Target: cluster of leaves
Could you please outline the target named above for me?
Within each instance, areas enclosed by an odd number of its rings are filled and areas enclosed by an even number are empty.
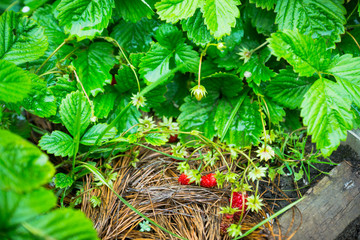
[[[48,161],[48,157],[35,146],[24,140],[20,137],[8,131],[0,130],[0,190],[1,228],[0,235],[1,239],[69,239],[76,235],[78,239],[98,239],[96,231],[93,229],[91,221],[80,211],[69,209],[60,209],[52,210],[56,205],[57,199],[51,190],[46,189],[42,186],[50,181],[55,171],[53,165]]]
[[[58,187],[70,189],[76,179],[77,163],[80,157],[84,160],[106,157],[126,150],[133,144],[143,141],[155,145],[162,145],[173,132],[170,125],[154,130],[139,119],[146,112],[162,117],[178,119],[181,142],[187,143],[198,137],[198,131],[209,141],[220,140],[230,146],[237,149],[261,144],[266,153],[266,132],[272,128],[295,129],[304,125],[324,157],[329,156],[346,137],[347,130],[359,126],[360,91],[360,51],[357,47],[356,38],[360,36],[358,5],[358,1],[320,0],[295,1],[279,0],[134,0],[40,0],[11,1],[7,0],[0,3],[0,64],[0,114],[1,128],[17,132],[15,125],[27,129],[22,136],[27,137],[30,128],[20,113],[24,110],[63,127],[59,130],[44,134],[39,143],[41,149],[73,163],[73,168],[63,182],[59,180]],[[200,82],[208,93],[199,102],[188,90]]]

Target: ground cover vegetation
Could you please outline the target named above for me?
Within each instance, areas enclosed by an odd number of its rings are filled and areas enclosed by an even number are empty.
[[[320,161],[319,156],[328,158],[346,138],[348,131],[360,125],[360,87],[359,2],[338,0],[120,0],[29,0],[17,1],[5,0],[0,3],[0,220],[0,239],[98,239],[98,235],[89,219],[80,211],[74,209],[88,200],[92,208],[99,208],[102,203],[101,194],[88,196],[89,191],[105,187],[124,204],[144,220],[137,223],[139,231],[148,232],[161,229],[166,236],[183,239],[187,238],[161,226],[133,206],[114,190],[114,184],[119,177],[116,160],[125,156],[129,158],[128,166],[137,169],[143,162],[143,149],[149,150],[171,160],[177,174],[175,182],[178,186],[228,190],[230,194],[226,203],[218,214],[224,217],[221,227],[221,235],[235,239],[245,237],[271,218],[246,231],[241,227],[245,217],[263,211],[266,204],[258,191],[260,181],[265,178],[272,180],[278,175],[293,175],[295,181],[303,180],[311,183],[310,168],[319,163],[332,164],[330,160]],[[306,153],[305,145],[309,139],[316,144],[316,150]],[[84,179],[90,176],[92,184],[84,186]]]

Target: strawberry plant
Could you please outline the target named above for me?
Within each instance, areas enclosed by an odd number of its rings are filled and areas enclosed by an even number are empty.
[[[292,168],[298,165],[307,173],[303,162],[289,164],[286,159],[307,159],[307,168],[316,160],[305,156],[304,145],[294,145],[290,153],[285,153],[286,144],[282,141],[287,133],[302,128],[306,129],[306,136],[310,136],[322,156],[329,157],[346,138],[348,130],[359,127],[360,87],[359,1],[321,0],[175,0],[65,0],[19,1],[5,0],[0,3],[0,124],[3,153],[11,152],[11,167],[3,169],[1,195],[21,201],[21,193],[29,196],[22,207],[27,208],[38,198],[48,202],[47,207],[23,211],[30,214],[15,219],[6,215],[2,220],[9,223],[3,232],[8,239],[16,232],[27,234],[37,233],[35,226],[45,227],[43,219],[76,215],[82,221],[83,217],[70,210],[50,211],[55,202],[50,192],[41,188],[54,175],[54,168],[39,151],[14,134],[31,139],[58,164],[54,184],[62,206],[67,195],[74,191],[79,193],[68,206],[78,205],[83,189],[79,186],[83,176],[92,173],[97,176],[97,185],[111,186],[117,175],[111,164],[117,156],[130,153],[133,168],[140,161],[136,147],[148,148],[156,152],[158,146],[171,146],[171,154],[164,154],[173,159],[179,172],[178,182],[183,185],[191,184],[211,188],[226,188],[231,190],[230,204],[222,209],[222,214],[235,215],[238,219],[227,222],[222,230],[235,238],[244,237],[240,224],[246,211],[258,212],[264,204],[258,193],[259,181],[267,175],[271,178],[285,167]],[[220,161],[226,170],[212,169],[210,173],[204,171],[209,167],[215,168]],[[24,162],[23,157],[41,156],[38,161]],[[95,195],[92,200],[94,208],[101,205],[101,200]],[[159,227],[156,223],[144,217],[152,227]],[[295,179],[300,179],[304,175],[298,172]],[[143,224],[142,229],[149,229],[148,224]],[[47,124],[38,124],[40,118]]]

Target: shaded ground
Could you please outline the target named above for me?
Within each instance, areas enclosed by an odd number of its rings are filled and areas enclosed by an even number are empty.
[[[319,175],[319,171],[314,168],[311,168],[311,178],[316,177],[309,185],[306,181],[300,180],[297,183],[297,187],[294,181],[294,175],[287,176],[283,176],[279,179],[275,180],[275,182],[278,188],[270,185],[264,182],[262,184],[262,190],[267,190],[263,196],[271,207],[271,203],[273,203],[274,212],[276,212],[282,208],[289,204],[289,199],[293,201],[299,198],[301,193],[303,196],[307,191],[307,190],[317,184],[326,174]],[[355,173],[360,177],[360,159],[358,155],[348,145],[342,145],[331,155],[330,160],[335,163],[345,162],[345,163],[350,165]],[[360,216],[352,222],[338,237],[337,240],[360,240]],[[337,165],[319,164],[314,164],[315,167],[321,171],[328,172],[332,170]],[[307,144],[307,150],[310,151],[315,146],[312,144]],[[327,161],[324,159],[318,159],[321,161]],[[287,197],[288,199],[280,200]],[[298,191],[294,190],[298,188]]]
[[[360,216],[354,220],[336,239],[337,240],[360,240]]]
[[[278,189],[277,189],[265,182],[262,183],[261,193],[263,190],[267,190],[263,196],[266,200],[267,199],[271,201],[277,201],[273,208],[275,212],[281,209],[290,203],[286,200],[279,200],[287,197],[292,200],[296,200],[307,192],[307,190],[317,184],[326,174],[320,174],[320,172],[314,168],[310,168],[310,172],[311,178],[315,178],[309,185],[306,180],[302,179],[295,183],[294,182],[294,175],[286,176],[281,176],[281,178],[275,180],[275,184],[278,185]],[[348,145],[342,145],[331,155],[330,160],[335,163],[339,163],[344,161],[348,164],[353,167],[353,171],[357,172],[360,177],[360,159],[356,152],[353,151]],[[325,172],[329,172],[337,165],[321,164],[316,164],[315,162],[314,166],[321,171]],[[314,144],[308,144],[306,149],[310,152],[312,148],[316,148]],[[326,159],[320,158],[319,161],[327,161]],[[299,171],[296,168],[295,171]]]

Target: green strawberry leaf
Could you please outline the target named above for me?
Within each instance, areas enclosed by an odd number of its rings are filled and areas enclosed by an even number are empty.
[[[99,94],[93,99],[94,107],[94,112],[95,116],[99,119],[106,118],[114,107],[115,101],[117,96],[116,92],[112,91],[106,91],[106,93],[104,94]]]
[[[25,116],[18,114],[14,112],[9,112],[7,113],[0,113],[3,117],[7,117],[8,121],[10,121],[10,125],[8,130],[15,134],[16,134],[24,138],[30,138],[32,130],[32,128],[31,128],[28,120]],[[0,115],[0,119],[2,118]]]
[[[203,78],[202,83],[208,92],[209,91],[217,91],[221,93],[223,95],[229,97],[233,97],[237,95],[242,91],[243,87],[243,83],[241,79],[234,74],[228,73],[224,73],[220,72],[211,75],[205,78]]]
[[[170,64],[173,60],[177,66],[183,66],[181,70],[184,72],[190,71],[191,72],[196,72],[198,68],[199,55],[196,51],[192,50],[191,46],[184,43],[185,39],[182,38],[182,33],[174,26],[168,24],[164,24],[159,27],[156,34],[156,38],[159,42],[153,44],[149,52],[141,59],[140,68],[140,72],[141,76],[145,79],[148,84],[154,82],[162,76],[170,72]]]
[[[147,52],[146,56],[142,58],[140,66],[140,71],[141,77],[145,79],[148,83],[152,83],[158,79],[163,75],[165,75],[171,71],[170,68],[170,60],[173,56],[173,52],[163,47],[158,43],[154,43],[156,44],[152,44],[151,49]]]
[[[152,7],[156,1],[157,0],[130,0],[132,1],[126,0],[115,0],[115,11],[127,21],[130,21],[135,23],[142,19],[144,17],[148,18],[150,19],[154,13],[152,9]]]
[[[204,15],[205,23],[210,31],[211,34],[217,39],[219,39],[226,35],[229,35],[232,27],[235,27],[236,22],[236,18],[239,18],[240,12],[237,6],[241,4],[239,0],[207,0],[202,8],[202,11]]]
[[[269,59],[271,56],[271,52],[268,48],[264,48],[263,50],[258,53],[252,54],[252,55],[249,61],[239,68],[240,77],[243,78],[245,77],[245,72],[247,72],[251,73],[251,76],[246,78],[246,79],[248,83],[253,82],[258,86],[260,86],[260,83],[263,82],[269,81],[270,79],[276,75],[270,68],[265,65],[265,64]]]
[[[126,65],[121,65],[118,70],[118,73],[119,74],[115,75],[116,84],[114,86],[115,89],[120,93],[124,93],[129,91],[132,92],[138,92],[138,84],[134,74],[130,67]]]
[[[293,131],[302,128],[303,126],[302,122],[299,120],[301,119],[300,114],[300,110],[292,110],[286,109],[286,113],[285,122],[280,126],[284,126],[286,130]]]
[[[146,142],[152,145],[157,146],[161,146],[168,142],[168,136],[166,134],[156,133],[148,133],[150,134],[146,134],[144,138]]]
[[[39,25],[45,29],[45,35],[48,40],[49,46],[44,55],[34,62],[33,61],[32,66],[39,68],[43,62],[44,63],[47,59],[63,42],[66,37],[63,27],[60,27],[57,19],[55,18],[52,7],[49,5],[47,5],[42,8],[38,9],[33,13],[32,18],[37,21]],[[41,74],[51,70],[56,67],[57,61],[64,57],[74,49],[71,45],[66,44],[59,49],[36,74]],[[55,77],[52,73],[44,76],[47,82],[51,81],[51,80],[55,81]]]
[[[200,0],[161,0],[161,2],[156,3],[155,6],[157,10],[157,13],[160,17],[160,19],[169,23],[175,23],[180,20],[183,19],[189,18],[189,17],[193,16],[196,10],[200,5]]]
[[[164,96],[167,90],[165,85],[160,85],[158,86],[144,95],[144,96],[147,100],[146,101],[146,106],[141,108],[141,110],[149,112],[151,110],[148,108],[152,108],[157,107],[166,100],[165,96]]]
[[[63,173],[58,173],[55,175],[55,179],[54,182],[56,187],[62,189],[66,188],[71,187],[74,182],[74,181],[70,176]]]
[[[304,123],[308,128],[308,133],[312,135],[312,141],[316,142],[317,148],[321,150],[322,154],[326,157],[328,156],[339,146],[340,142],[346,140],[347,130],[352,129],[352,114],[350,110],[351,102],[350,98],[344,89],[338,84],[327,79],[323,78],[316,81],[307,92],[301,106],[301,115],[304,119]]]
[[[50,1],[48,0],[24,0],[24,5],[30,8],[30,10],[25,14],[29,14],[31,13],[35,10],[39,8],[45,4],[46,3]]]
[[[61,0],[56,9],[59,13],[58,12],[57,19],[59,20],[60,26],[65,26],[65,33],[70,35],[70,37],[76,37],[78,41],[86,39],[93,39],[97,35],[101,34],[103,30],[107,27],[112,15],[112,9],[114,6],[114,0]]]
[[[4,60],[0,60],[0,101],[11,102],[13,103],[22,101],[26,97],[27,97],[30,92],[31,88],[31,79],[29,74],[14,64]]]
[[[55,16],[54,16],[52,8],[50,5],[47,5],[42,8],[36,10],[33,14],[32,18],[37,21],[39,25],[40,25],[44,28],[46,37],[47,37],[49,45],[49,47],[46,52],[46,57],[44,60],[61,44],[63,43],[64,39],[66,39],[66,35],[63,28],[59,26],[59,23]],[[63,48],[59,49],[59,50],[56,54],[60,55],[64,55],[65,52],[64,47],[66,46],[70,48],[70,46],[65,45]]]
[[[56,198],[53,193],[49,190],[45,190],[44,188],[42,188],[29,192],[21,193],[17,193],[11,190],[7,191],[0,190],[0,207],[1,209],[0,220],[2,223],[1,229],[3,234],[8,229],[14,228],[17,225],[32,219],[36,217],[41,214],[45,213],[51,209],[56,206]]]
[[[127,111],[126,116],[125,116],[117,122],[115,126],[119,133],[122,133],[128,130],[135,125],[139,123],[139,118],[140,118],[142,114],[141,113],[135,106],[131,105],[129,109]],[[121,99],[116,101],[117,105],[115,109],[109,116],[107,121],[110,122],[114,119],[115,119],[118,114],[125,108],[130,101],[130,99],[128,98],[123,98]],[[135,133],[137,128],[132,128],[129,132],[130,133]]]
[[[74,153],[74,142],[72,137],[67,134],[63,132],[59,131],[55,130],[57,131],[53,131],[50,135],[48,134],[43,135],[39,142],[39,146],[40,146],[42,150],[47,151],[47,153],[52,154],[56,156],[68,157],[72,157]]]
[[[225,48],[222,52],[226,52],[233,51],[235,47],[236,46],[237,46],[241,43],[244,36],[244,29],[243,22],[241,18],[237,18],[239,19],[236,19],[236,24],[234,28],[232,30],[230,35],[228,36],[223,37],[222,42],[224,42]]]
[[[67,75],[62,76],[64,77],[59,77],[54,85],[48,88],[53,92],[56,100],[56,105],[59,110],[62,101],[68,94],[77,90],[76,81],[70,81],[69,76]],[[55,123],[61,123],[61,121],[59,111],[57,111],[56,115],[49,118],[49,120]]]
[[[229,129],[223,139],[227,144],[232,144],[238,147],[244,147],[252,145],[250,144],[256,145],[258,144],[260,135],[262,134],[262,126],[261,119],[259,111],[259,105],[255,102],[251,103],[250,98],[246,97],[244,101],[243,101],[230,126]],[[222,135],[225,127],[234,107],[238,101],[240,97],[230,99],[224,98],[220,100],[217,108],[216,113],[214,120],[218,135]]]
[[[218,68],[223,68],[228,71],[233,69],[237,69],[242,66],[243,62],[244,61],[239,60],[240,58],[238,54],[237,53],[241,51],[242,48],[239,46],[235,46],[234,50],[233,51],[229,51],[225,56],[218,58],[220,57],[218,57],[214,59],[214,63],[216,63]]]
[[[346,11],[343,5],[343,1],[335,0],[295,0],[290,2],[286,0],[279,0],[276,5],[275,12],[277,13],[276,22],[280,30],[286,30],[284,29],[293,30],[298,29],[300,33],[313,35],[311,36],[315,38],[324,38],[328,40],[331,47],[335,47],[334,43],[341,41],[340,35],[344,33],[345,30],[344,26],[346,22],[346,18],[345,17]]]
[[[359,129],[360,127],[360,110],[356,105],[352,104],[351,106],[351,110],[353,115],[353,129]]]
[[[0,17],[0,42],[2,43],[0,46],[0,59],[7,60],[17,65],[35,60],[39,58],[44,54],[48,47],[48,42],[46,37],[44,34],[44,29],[37,24],[34,20],[22,16],[22,14],[10,11],[3,13]]]
[[[348,92],[352,100],[359,108],[360,104],[360,81],[359,77],[360,71],[360,57],[353,58],[352,55],[347,54],[342,56],[337,55],[333,58],[331,63],[328,68],[325,72],[330,74],[334,76],[340,85]]]
[[[109,72],[117,62],[113,55],[113,49],[112,45],[106,42],[95,42],[90,45],[86,50],[82,50],[77,53],[77,59],[73,62],[80,80],[82,83],[87,93],[96,96],[100,92],[104,92],[103,86],[107,83],[111,83],[112,76]]]
[[[56,100],[51,90],[47,88],[46,83],[35,74],[29,74],[32,81],[32,88],[30,92],[28,97],[24,99],[22,104],[26,110],[40,117],[49,117],[56,114],[57,110]]]
[[[275,101],[280,104],[288,108],[293,109],[299,108],[303,100],[305,94],[311,86],[314,81],[312,78],[300,77],[289,68],[285,69],[282,69],[278,75],[272,79],[269,85],[267,86],[266,91],[267,95],[271,97]]]
[[[44,184],[49,182],[55,171],[53,165],[48,161],[48,157],[40,151],[37,147],[18,136],[8,131],[0,130],[0,189],[5,191],[10,190],[18,192],[27,191],[38,188]]]
[[[199,55],[196,51],[192,50],[192,47],[186,44],[180,44],[176,47],[175,52],[175,62],[177,66],[179,66],[183,64],[183,68],[181,68],[181,71],[185,73],[186,72],[195,72],[198,70],[199,60]]]
[[[189,96],[185,98],[185,102],[180,108],[181,113],[177,120],[179,122],[180,130],[183,131],[190,132],[194,130],[200,131],[206,138],[212,140],[216,134],[214,126],[214,119],[217,106],[213,103],[219,98],[219,93],[213,92],[208,91],[208,95],[200,101],[198,101],[194,98]],[[189,135],[181,134],[179,136],[183,142],[187,142],[195,138]]]
[[[265,97],[264,99],[266,103],[266,105],[262,100],[262,104],[263,110],[267,116],[274,125],[276,125],[283,121],[284,117],[285,117],[286,113],[282,107],[274,102],[269,98]]]
[[[107,124],[99,124],[92,126],[82,137],[80,143],[84,145],[88,145],[90,146],[94,145],[98,137],[108,126]],[[103,136],[101,140],[102,142],[110,139],[115,137],[117,131],[115,127],[113,127]]]
[[[256,28],[257,33],[266,35],[267,36],[271,36],[269,35],[277,30],[277,26],[275,23],[275,19],[276,15],[273,11],[269,11],[259,8],[257,8],[254,4],[250,4],[246,6],[244,14],[245,14],[246,18],[251,20],[251,25]]]
[[[187,86],[187,82],[182,78],[185,76],[179,75],[175,75],[175,78],[170,82],[166,85],[167,91],[165,95],[166,100],[163,102],[158,106],[153,107],[155,111],[158,116],[164,116],[168,118],[171,117],[177,117],[180,113],[179,106],[181,106],[184,102],[183,98],[184,99],[189,93]]]
[[[188,39],[192,40],[195,44],[204,47],[213,40],[213,38],[204,22],[200,9],[198,9],[193,16],[182,20],[181,23],[183,31],[187,31],[187,33]]]
[[[158,24],[155,20],[151,20],[144,18],[139,21],[135,23],[127,22],[121,20],[113,29],[111,36],[116,39],[120,46],[121,46],[129,52],[147,52],[150,48],[150,44],[152,41],[152,37],[154,29],[156,28]]]
[[[62,122],[69,132],[73,137],[82,135],[90,124],[91,110],[90,105],[83,94],[78,91],[68,94],[61,104],[59,112]]]
[[[161,46],[169,50],[172,50],[176,48],[178,44],[181,44],[185,42],[185,40],[182,33],[176,26],[169,24],[162,24],[158,29],[156,32],[156,39]]]
[[[331,58],[331,52],[326,50],[325,40],[321,39],[314,40],[311,36],[301,34],[296,29],[295,31],[289,30],[284,30],[280,32],[273,33],[269,39],[269,47],[273,50],[273,54],[279,58],[277,59],[283,58],[289,62],[294,68],[294,71],[300,74],[300,76],[312,76],[315,72],[319,72],[326,69],[328,65]]]
[[[262,7],[260,8],[265,9],[265,7],[268,11],[269,10],[273,9],[275,5],[277,2],[277,0],[250,0],[250,3],[255,3],[257,8]]]
[[[93,226],[91,220],[87,218],[83,212],[71,209],[65,208],[57,209],[53,211],[43,215],[41,215],[26,222],[26,226],[32,230],[31,233],[23,227],[22,228],[18,227],[14,233],[15,236],[25,236],[25,239],[36,239],[37,236],[42,236],[43,239],[72,239],[75,235],[77,239],[98,240],[97,233]],[[35,237],[32,233],[36,233]]]

